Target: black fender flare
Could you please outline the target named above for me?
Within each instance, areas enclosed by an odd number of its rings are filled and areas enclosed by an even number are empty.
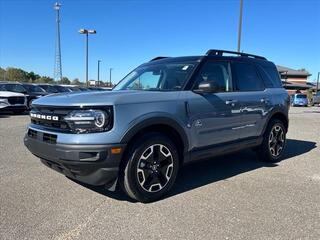
[[[281,107],[277,107],[275,108],[270,112],[266,121],[266,123],[263,129],[263,132],[262,133],[264,134],[270,121],[276,114],[280,114],[285,117],[288,127],[287,125],[287,130],[288,132],[289,121],[288,116]]]
[[[189,145],[188,141],[188,137],[184,128],[175,120],[169,117],[165,117],[163,116],[161,117],[150,117],[138,122],[138,123],[129,128],[121,139],[120,142],[125,144],[129,142],[137,133],[143,129],[151,126],[160,124],[162,125],[166,125],[176,130],[180,137],[184,145],[184,151],[182,152],[186,153],[188,151]]]

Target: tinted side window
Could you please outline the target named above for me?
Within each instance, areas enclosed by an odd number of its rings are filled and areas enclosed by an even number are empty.
[[[214,82],[217,86],[220,92],[232,91],[230,84],[231,80],[228,62],[213,62],[210,61],[205,63],[196,79],[196,86],[194,87],[198,88],[199,83],[202,82]]]
[[[261,78],[262,77],[266,87],[271,88],[280,88],[282,87],[282,83],[278,72],[276,68],[277,67],[267,66],[263,66],[265,67],[259,66],[259,73],[261,74]]]
[[[236,89],[240,91],[260,91],[265,89],[265,87],[259,75],[258,74],[256,69],[254,65],[243,63],[234,63],[234,72],[236,76]]]

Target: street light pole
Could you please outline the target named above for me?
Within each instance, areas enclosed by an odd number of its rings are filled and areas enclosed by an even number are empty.
[[[320,72],[318,72],[317,80],[316,89],[316,93],[318,93],[319,87],[319,78]]]
[[[243,4],[243,0],[240,0],[240,10],[239,21],[238,36],[238,44],[237,51],[240,52],[241,39],[242,25],[242,20]]]
[[[98,60],[98,74],[97,78],[98,82],[98,86],[100,86],[100,64],[101,60]]]
[[[87,88],[89,84],[88,83],[88,53],[89,55],[88,50],[88,32],[86,32],[86,71],[85,75],[86,83]]]
[[[109,74],[109,78],[110,84],[109,82],[111,88],[112,84],[112,72],[113,68],[110,68]]]
[[[86,81],[86,85],[88,88],[89,83],[88,85],[88,53],[89,55],[88,46],[88,35],[91,34],[96,34],[96,30],[80,29],[79,32],[81,34],[85,34],[86,36],[86,59],[85,57],[86,61],[86,73],[85,77]]]

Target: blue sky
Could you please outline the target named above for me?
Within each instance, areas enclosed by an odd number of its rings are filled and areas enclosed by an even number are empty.
[[[204,54],[209,48],[235,50],[237,46],[237,33],[239,13],[239,0],[211,1],[200,0],[188,1],[169,0],[139,1],[120,0],[116,1],[100,0],[61,0],[61,34],[63,75],[71,79],[76,78],[84,81],[84,36],[77,33],[80,28],[92,28],[97,30],[97,35],[90,36],[89,77],[94,80],[97,76],[97,60],[102,59],[100,77],[103,81],[108,79],[108,68],[113,67],[113,79],[116,83],[130,70],[143,62],[147,61],[156,56],[179,56]],[[293,68],[306,68],[312,75],[309,80],[315,79],[320,67],[320,0],[244,0],[242,41],[241,50],[247,52],[265,56],[277,64]],[[0,67],[14,66],[53,77],[55,29],[55,14],[53,8],[54,1],[44,0],[0,0]]]

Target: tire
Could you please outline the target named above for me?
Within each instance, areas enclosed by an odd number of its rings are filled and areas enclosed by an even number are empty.
[[[282,121],[278,119],[272,119],[269,123],[267,128],[264,134],[262,143],[259,147],[257,151],[257,153],[259,157],[262,161],[275,163],[276,162],[280,161],[285,148],[286,142],[286,130]]]
[[[138,201],[145,203],[157,200],[164,196],[172,187],[176,179],[179,168],[179,155],[175,144],[165,135],[158,133],[149,133],[144,135],[135,143],[130,147],[128,152],[125,157],[120,178],[120,184],[122,188],[128,196]]]

